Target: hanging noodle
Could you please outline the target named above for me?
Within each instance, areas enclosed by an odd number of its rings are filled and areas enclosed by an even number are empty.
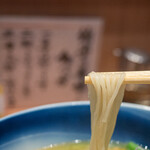
[[[107,150],[108,148],[109,143],[114,130],[115,125],[117,116],[123,97],[124,93],[125,85],[122,85],[125,75],[124,73],[99,73],[91,72],[89,75],[92,81],[92,84],[89,84],[88,87],[90,103],[91,115],[91,130],[92,134],[90,144],[90,150]]]

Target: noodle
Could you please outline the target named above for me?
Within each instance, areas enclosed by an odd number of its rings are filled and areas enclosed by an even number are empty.
[[[92,134],[90,144],[90,150],[107,150],[108,148],[109,143],[114,130],[115,125],[117,116],[123,97],[124,93],[125,85],[122,85],[125,75],[124,73],[99,73],[91,72],[89,75],[92,81],[92,84],[88,85],[88,89],[89,93],[88,93],[90,101],[91,119],[91,130]]]

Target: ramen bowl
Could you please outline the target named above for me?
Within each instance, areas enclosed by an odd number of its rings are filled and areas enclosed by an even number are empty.
[[[43,147],[48,146],[52,144],[57,144],[66,142],[79,141],[77,140],[85,141],[90,140],[91,133],[90,132],[90,106],[89,102],[71,102],[55,104],[48,105],[37,107],[14,114],[1,119],[0,122],[0,150],[37,150]],[[150,147],[150,107],[134,104],[122,103],[119,112],[116,125],[115,130],[112,137],[112,140],[123,142],[127,142],[131,141]]]

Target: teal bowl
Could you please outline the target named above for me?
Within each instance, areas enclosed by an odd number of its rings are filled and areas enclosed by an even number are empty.
[[[53,144],[57,144],[65,142],[71,142],[75,140],[89,140],[91,135],[90,128],[90,107],[89,102],[71,102],[55,104],[48,105],[37,107],[14,114],[0,119],[0,150],[36,150],[42,147],[47,146]],[[150,147],[150,107],[146,106],[139,105],[126,103],[123,103],[120,108],[115,129],[112,139],[113,140],[124,142],[128,142],[131,141]]]

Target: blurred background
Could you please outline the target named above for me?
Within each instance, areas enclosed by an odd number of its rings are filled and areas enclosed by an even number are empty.
[[[126,0],[122,1],[116,0],[91,0],[60,0],[29,0],[0,0],[0,68],[1,84],[0,91],[1,95],[0,100],[0,106],[1,114],[6,115],[10,113],[35,106],[52,103],[77,100],[87,100],[87,89],[83,82],[84,76],[91,71],[115,71],[138,70],[150,70],[150,0]],[[150,85],[127,85],[125,94],[124,101],[146,105],[150,105]]]

